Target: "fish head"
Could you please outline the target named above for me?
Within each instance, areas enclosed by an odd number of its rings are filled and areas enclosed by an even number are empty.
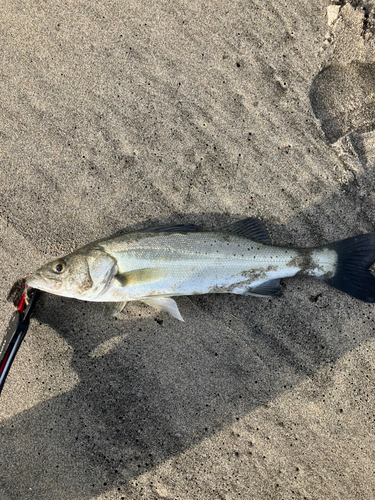
[[[117,272],[117,265],[115,260],[103,251],[99,249],[86,249],[85,247],[68,255],[48,263],[41,267],[26,279],[26,285],[31,287],[57,295],[85,300],[95,300],[109,285],[112,279]]]

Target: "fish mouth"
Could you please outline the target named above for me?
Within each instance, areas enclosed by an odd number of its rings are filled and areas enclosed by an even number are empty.
[[[32,288],[38,289],[43,291],[52,292],[58,291],[61,287],[61,282],[48,278],[44,277],[40,272],[36,272],[28,277],[27,277],[26,281],[26,285]]]

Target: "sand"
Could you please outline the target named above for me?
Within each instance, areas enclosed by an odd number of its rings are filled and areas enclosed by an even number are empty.
[[[84,244],[124,228],[135,229],[167,223],[195,223],[208,230],[250,215],[262,218],[276,244],[312,246],[375,230],[375,188],[375,2],[367,1],[338,2],[297,0],[286,2],[142,1],[12,1],[0,5],[1,72],[0,81],[0,232],[1,283],[0,331],[4,332],[13,308],[5,299],[12,283],[46,262]],[[134,302],[116,320],[105,317],[102,306],[43,294],[0,398],[0,500],[276,499],[375,499],[375,306],[360,302],[309,278],[285,279],[283,297],[271,299],[225,295],[177,298],[185,323]]]

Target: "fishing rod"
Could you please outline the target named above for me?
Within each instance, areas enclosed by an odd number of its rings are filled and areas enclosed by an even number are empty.
[[[13,361],[22,342],[27,332],[29,326],[30,316],[35,304],[38,293],[38,291],[29,287],[16,305],[16,310],[12,315],[10,320],[4,337],[0,345],[0,395],[6,379]]]

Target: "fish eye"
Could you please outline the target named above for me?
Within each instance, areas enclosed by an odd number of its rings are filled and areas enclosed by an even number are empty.
[[[66,266],[64,262],[62,261],[57,261],[54,266],[53,269],[54,272],[58,274],[60,274],[65,271]]]

